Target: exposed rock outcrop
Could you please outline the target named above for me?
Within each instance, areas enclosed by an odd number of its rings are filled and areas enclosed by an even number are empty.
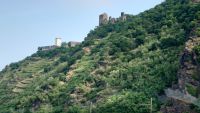
[[[199,3],[200,1],[200,0],[192,0],[192,2]]]
[[[178,84],[173,86],[179,86],[177,87],[173,87],[165,90],[165,93],[169,101],[171,101],[172,105],[165,107],[164,106],[161,110],[161,112],[166,113],[181,113],[186,111],[190,113],[197,113],[191,109],[189,105],[193,104],[198,106],[198,100],[200,83],[199,80],[200,76],[199,69],[200,69],[198,63],[196,59],[196,55],[193,49],[195,46],[200,45],[200,38],[194,37],[196,38],[191,38],[186,42],[184,51],[183,52],[180,59],[180,68],[177,74],[178,80]]]

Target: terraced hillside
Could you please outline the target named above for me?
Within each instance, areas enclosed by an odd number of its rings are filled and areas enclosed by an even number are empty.
[[[171,0],[167,0],[159,5],[138,15],[128,15],[126,21],[119,21],[114,24],[110,23],[98,27],[91,31],[82,43],[77,46],[69,48],[62,47],[47,51],[40,51],[19,62],[10,64],[0,74],[0,112],[5,113],[27,113],[31,112],[40,113],[152,113],[181,113],[185,112],[194,113],[199,113],[199,93],[199,77],[198,64],[200,61],[200,46],[197,39],[200,37],[200,8],[199,1],[187,0],[181,0],[177,1]],[[195,67],[191,69],[192,73],[184,74],[184,70],[189,69],[183,65]],[[190,51],[183,60],[181,60],[186,48]],[[183,101],[185,95],[189,95],[190,101],[187,100]],[[194,57],[189,53],[195,53]],[[195,101],[190,102],[194,97]]]

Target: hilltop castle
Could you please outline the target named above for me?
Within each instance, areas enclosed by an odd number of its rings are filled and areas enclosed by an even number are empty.
[[[62,42],[61,38],[55,38],[55,44],[50,46],[46,46],[38,47],[38,51],[46,51],[61,47],[61,46],[64,47],[74,47],[80,44],[80,42],[71,41],[67,43],[63,42],[65,43]],[[127,15],[123,12],[121,12],[121,16],[118,18],[112,18],[111,16],[109,17],[107,13],[102,13],[104,14],[99,15],[99,26],[105,25],[109,23],[113,24],[119,21],[123,21],[122,22],[127,20]]]
[[[127,17],[127,15],[123,12],[121,12],[121,16],[118,18],[113,18],[110,16],[109,18],[107,13],[102,13],[104,14],[99,15],[99,26],[105,25],[109,23],[112,23],[113,24],[118,21],[126,21]]]
[[[65,42],[64,41],[63,43],[61,38],[55,38],[55,45],[47,46],[38,47],[38,51],[46,51],[61,47],[62,46],[63,46]],[[80,42],[71,41],[69,42],[64,46],[67,47],[74,47],[80,44]]]

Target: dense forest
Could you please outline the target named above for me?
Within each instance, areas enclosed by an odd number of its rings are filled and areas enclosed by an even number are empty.
[[[199,99],[200,93],[200,82],[195,82],[200,80],[200,71],[196,71],[190,75],[197,85],[187,83],[186,87],[188,94],[197,100],[196,103],[186,103],[182,100],[181,105],[177,99],[167,97],[165,90],[173,87],[180,83],[178,73],[182,65],[180,60],[187,42],[193,38],[197,39],[200,38],[200,6],[197,0],[167,0],[155,7],[137,15],[127,15],[127,21],[119,21],[115,24],[109,23],[98,27],[90,31],[84,41],[79,46],[68,48],[62,47],[47,51],[39,51],[21,61],[8,65],[0,73],[0,113],[29,113],[33,112],[38,113],[151,113],[184,113],[200,113],[200,103]],[[200,61],[200,45],[197,44],[192,47],[192,51],[195,55],[195,66],[198,68]],[[186,109],[179,110],[174,103],[177,103]],[[188,62],[193,60],[193,58],[186,57]]]

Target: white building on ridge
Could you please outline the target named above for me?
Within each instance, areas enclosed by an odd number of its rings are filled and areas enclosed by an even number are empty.
[[[61,38],[56,38],[55,41],[55,46],[61,47],[62,43],[62,42]]]

